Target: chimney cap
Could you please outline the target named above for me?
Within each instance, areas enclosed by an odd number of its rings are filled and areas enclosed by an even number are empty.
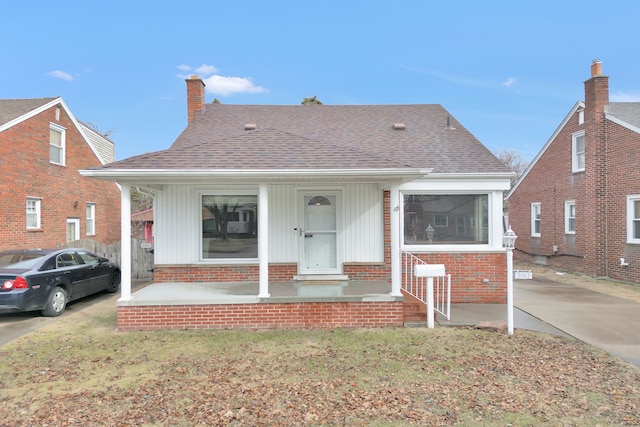
[[[595,59],[592,61],[591,70],[591,77],[601,76],[602,74],[602,63],[599,59]]]

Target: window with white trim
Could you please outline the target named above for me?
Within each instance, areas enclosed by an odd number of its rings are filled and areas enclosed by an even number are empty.
[[[541,237],[541,202],[536,202],[531,204],[531,237]]]
[[[451,195],[433,194],[403,194],[403,211],[404,245],[447,245],[488,244],[489,229],[488,212],[488,194],[455,194]]]
[[[572,135],[572,172],[579,172],[585,170],[585,131],[580,131],[582,132],[577,132]]]
[[[95,229],[95,203],[86,203],[86,236],[92,236],[96,234]]]
[[[41,199],[35,198],[26,198],[26,229],[41,229]]]
[[[575,201],[565,201],[565,234],[575,234],[575,228],[576,208]]]
[[[201,226],[202,260],[221,259],[257,259],[258,235],[257,225],[258,203],[258,197],[254,194],[205,194],[201,196]]]
[[[627,243],[640,244],[640,195],[633,195],[631,196],[627,196]]]
[[[50,127],[50,162],[56,164],[65,165],[65,136],[66,130],[62,127],[51,122]]]

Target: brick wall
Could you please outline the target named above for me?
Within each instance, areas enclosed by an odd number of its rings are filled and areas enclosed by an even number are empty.
[[[618,124],[607,121],[608,158],[612,172],[608,175],[607,210],[605,215],[607,219],[606,264],[606,275],[615,279],[635,283],[640,283],[640,244],[627,244],[627,195],[640,195],[640,169],[638,163],[640,156],[640,135]],[[629,266],[620,266],[620,258],[624,258]]]
[[[65,111],[61,109],[60,120],[55,119],[55,106],[0,133],[0,164],[3,174],[0,184],[0,250],[29,247],[53,247],[66,242],[66,218],[80,218],[80,239],[92,238],[108,245],[120,240],[120,192],[115,184],[80,176],[78,170],[99,166],[100,162],[86,143]],[[66,166],[55,165],[49,162],[49,135],[50,123],[55,123],[66,128]],[[26,230],[26,200],[27,196],[41,199],[41,228],[37,230]],[[85,206],[88,201],[96,204],[96,236],[87,236]]]
[[[507,302],[506,273],[506,255],[502,252],[497,253],[448,253],[426,254],[413,254],[417,257],[430,264],[445,264],[446,274],[451,274],[451,303],[499,303],[503,304]]]
[[[603,276],[634,283],[640,283],[640,245],[627,245],[627,195],[640,194],[640,170],[637,159],[640,155],[640,135],[606,118],[605,108],[609,101],[608,77],[595,73],[585,84],[584,124],[578,124],[578,113],[568,118],[567,122],[508,200],[510,224],[518,236],[515,255],[518,260],[543,263],[559,269],[580,272],[594,276]],[[585,171],[576,173],[571,172],[572,139],[570,135],[579,130],[585,131]],[[576,200],[576,234],[565,234],[564,223],[565,219],[564,204],[568,200]],[[541,202],[541,237],[531,237],[530,227],[531,219],[530,202]],[[624,258],[629,266],[620,266],[620,258]],[[556,253],[553,249],[554,245],[559,249]]]
[[[170,305],[148,306],[118,306],[118,331],[170,329],[269,329],[357,327],[386,327],[403,325],[403,315],[402,302],[312,302],[308,303],[275,303],[212,305]]]
[[[587,272],[589,268],[586,258],[586,246],[593,237],[585,225],[585,172],[572,173],[572,134],[584,130],[586,126],[578,124],[578,113],[570,116],[567,123],[517,188],[508,201],[510,225],[518,237],[516,243],[515,260],[546,263],[557,268],[567,269]],[[575,200],[576,208],[576,234],[566,234],[564,220],[565,201]],[[541,237],[531,237],[531,202],[539,202],[541,206]],[[559,250],[554,253],[554,246]]]

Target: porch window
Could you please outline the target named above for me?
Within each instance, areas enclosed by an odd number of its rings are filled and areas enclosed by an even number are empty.
[[[257,259],[258,255],[257,234],[257,195],[202,195],[202,259]]]
[[[627,196],[627,243],[634,244],[640,244],[640,195]]]
[[[447,195],[404,194],[404,245],[444,244],[488,244],[488,194]]]

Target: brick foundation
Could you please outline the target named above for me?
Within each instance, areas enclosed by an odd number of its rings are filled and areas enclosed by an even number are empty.
[[[394,327],[403,325],[403,302],[328,302],[282,303],[233,304],[197,305],[170,305],[122,306],[118,307],[118,331],[176,329],[297,329],[351,327]]]

